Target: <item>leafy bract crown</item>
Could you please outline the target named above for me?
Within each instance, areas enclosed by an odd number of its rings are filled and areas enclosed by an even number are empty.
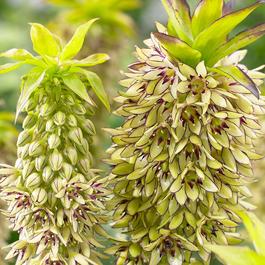
[[[226,14],[224,14],[225,4],[224,0],[204,0],[200,1],[192,16],[190,14],[190,8],[186,0],[161,0],[168,14],[169,18],[167,27],[157,24],[160,32],[154,34],[164,48],[173,59],[194,67],[203,60],[210,71],[221,59],[254,42],[265,34],[265,23],[259,25],[253,28],[240,33],[229,39],[229,34],[245,19],[257,8],[264,4],[265,0],[259,1],[252,5],[243,9]],[[226,69],[221,69],[214,70],[233,78],[248,89],[258,97],[258,90],[245,73],[242,73],[241,69],[230,67],[229,70],[226,66]]]
[[[39,55],[36,56],[24,49],[12,49],[0,54],[0,56],[14,60],[15,62],[0,65],[0,74],[6,73],[15,70],[23,65],[28,64],[33,67],[24,77],[22,81],[21,92],[17,107],[17,117],[21,111],[23,111],[32,93],[46,80],[51,80],[62,79],[68,88],[91,105],[95,104],[89,95],[87,89],[91,87],[94,92],[106,107],[108,109],[110,109],[109,102],[101,81],[97,74],[86,69],[88,67],[103,63],[109,59],[108,54],[99,53],[91,55],[83,59],[79,60],[73,58],[78,54],[82,47],[88,30],[97,19],[93,19],[82,25],[79,26],[68,43],[64,47],[60,38],[52,33],[41,24],[31,23],[31,38],[33,46],[33,50]]]

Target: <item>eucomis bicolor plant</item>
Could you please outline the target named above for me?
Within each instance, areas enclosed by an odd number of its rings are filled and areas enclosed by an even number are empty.
[[[19,240],[12,244],[7,259],[16,257],[16,265],[68,265],[101,264],[100,260],[101,254],[97,252],[96,248],[101,246],[96,235],[106,235],[100,224],[105,223],[105,218],[102,213],[107,192],[97,170],[92,167],[93,158],[90,153],[90,146],[95,132],[93,123],[90,119],[94,112],[94,103],[89,95],[93,90],[108,109],[109,105],[100,77],[86,68],[105,62],[109,57],[105,54],[94,54],[81,60],[74,60],[75,55],[81,50],[87,32],[96,19],[94,19],[78,27],[72,38],[66,45],[62,46],[60,39],[40,24],[31,24],[31,37],[34,51],[39,54],[36,56],[23,49],[12,49],[0,55],[17,61],[0,66],[0,74],[11,71],[25,64],[30,64],[33,68],[22,78],[21,93],[17,107],[17,116],[23,111],[26,115],[23,124],[23,129],[18,138],[18,157],[14,167],[5,165],[0,169],[2,190],[1,195],[8,205],[6,213],[9,218],[12,230],[19,232]]]
[[[122,265],[210,264],[211,255],[204,246],[208,244],[237,244],[240,240],[236,230],[241,221],[236,211],[253,208],[245,199],[251,195],[246,185],[252,181],[251,160],[258,159],[262,156],[255,153],[253,142],[259,134],[258,116],[264,112],[259,90],[264,75],[258,71],[263,67],[251,70],[239,63],[247,52],[240,49],[260,38],[265,32],[265,23],[243,32],[232,38],[227,37],[234,28],[265,1],[260,1],[244,9],[223,15],[224,2],[220,0],[202,0],[191,17],[188,5],[185,0],[162,0],[170,20],[167,27],[157,23],[158,32],[151,35],[151,38],[145,41],[147,48],[136,48],[137,62],[129,66],[130,71],[121,83],[127,90],[116,99],[122,106],[116,110],[116,114],[125,118],[123,125],[115,129],[108,129],[112,136],[113,146],[107,151],[110,155],[109,163],[113,168],[109,177],[114,193],[109,207],[114,210],[113,217],[114,227],[123,228],[128,239],[119,242],[107,251],[118,256],[115,264]]]

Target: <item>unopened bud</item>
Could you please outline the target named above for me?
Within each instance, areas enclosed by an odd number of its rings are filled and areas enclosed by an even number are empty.
[[[37,156],[42,154],[43,150],[43,148],[39,141],[35,141],[31,143],[29,147],[29,155],[32,156]]]
[[[53,134],[49,136],[48,140],[48,144],[50,149],[54,149],[58,147],[60,144],[60,139],[58,135],[54,134]]]
[[[54,123],[58,126],[60,126],[64,124],[65,122],[66,115],[62,112],[60,111],[58,112],[54,115]]]
[[[86,119],[86,120],[82,122],[82,126],[83,130],[89,134],[90,135],[94,135],[96,134],[96,130],[94,124],[88,119]]]
[[[53,176],[53,172],[51,168],[52,167],[46,166],[43,170],[42,177],[43,175],[43,179],[45,182],[49,182]]]
[[[41,171],[44,165],[46,157],[43,155],[38,157],[35,159],[35,167],[37,171]]]
[[[17,146],[23,146],[28,143],[29,143],[32,137],[31,136],[28,130],[24,130],[26,131],[23,131],[19,134],[17,142]]]
[[[15,168],[19,169],[17,170],[22,170],[23,168],[23,159],[19,158],[18,158],[15,163]]]
[[[48,116],[54,111],[55,107],[55,105],[53,104],[51,104],[47,102],[41,106],[40,111],[40,115],[44,117],[47,116]]]
[[[75,143],[79,145],[81,145],[82,144],[83,134],[81,129],[77,127],[72,129],[71,129],[69,133],[69,138]]]
[[[61,153],[56,149],[55,149],[51,155],[50,154],[49,160],[52,170],[57,171],[59,171],[61,169],[63,161],[63,157]]]
[[[25,129],[28,128],[30,128],[35,125],[36,121],[36,117],[34,115],[28,114],[24,120],[23,123],[22,127]]]
[[[78,164],[79,168],[80,169],[82,173],[86,174],[89,173],[90,169],[90,160],[88,159],[81,159]]]
[[[73,169],[72,165],[71,165],[67,163],[63,163],[62,170],[60,171],[60,175],[64,178],[68,180],[69,180],[72,174],[73,170]]]
[[[17,151],[18,157],[24,159],[28,156],[29,152],[29,148],[30,144],[27,144],[22,147],[19,147]]]
[[[34,162],[32,162],[29,160],[25,163],[24,164],[22,172],[22,175],[23,179],[27,179],[25,178],[32,173],[34,168]]]
[[[72,127],[77,127],[77,120],[75,116],[71,114],[70,116],[69,114],[68,120],[68,124]]]
[[[89,145],[86,139],[83,138],[82,140],[82,144],[77,146],[78,150],[85,155],[88,153],[89,153]]]
[[[38,188],[34,190],[32,194],[32,198],[34,202],[38,205],[43,205],[47,200],[47,191],[46,193],[45,189],[41,188]]]
[[[66,148],[64,152],[65,152],[65,154],[69,159],[70,160],[72,165],[76,165],[78,159],[78,155],[76,149],[73,147],[69,147],[67,148]]]
[[[71,105],[71,106],[75,104],[74,98],[70,95],[66,95],[65,97],[65,101],[67,105]]]
[[[46,126],[45,130],[48,132],[52,132],[56,127],[53,121],[54,120],[48,120],[46,124]]]
[[[65,182],[64,180],[60,178],[56,178],[52,183],[52,188],[55,193],[57,193],[63,189],[64,187],[65,189]]]
[[[86,114],[87,111],[85,107],[83,106],[85,105],[80,104],[76,104],[73,108],[74,113],[78,115],[82,115]]]
[[[39,186],[39,185],[41,182],[41,181],[40,177],[38,173],[33,173],[31,174],[27,177],[25,181],[25,185],[27,188],[31,188]]]

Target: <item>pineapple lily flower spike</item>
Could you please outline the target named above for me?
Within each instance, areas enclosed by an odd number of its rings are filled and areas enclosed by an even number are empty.
[[[95,130],[90,118],[94,112],[94,103],[88,93],[92,90],[109,110],[109,104],[100,79],[97,75],[85,68],[102,63],[110,58],[105,54],[95,54],[81,60],[73,59],[82,47],[87,31],[96,20],[96,18],[78,27],[71,40],[62,48],[60,39],[40,24],[31,24],[31,37],[34,51],[40,55],[36,57],[24,49],[12,49],[0,55],[18,61],[0,66],[0,74],[14,70],[27,63],[34,66],[22,79],[21,93],[17,108],[17,116],[22,112],[27,113],[23,123],[23,129],[18,138],[18,158],[14,167],[3,165],[0,170],[1,178],[1,195],[8,205],[6,214],[9,218],[12,229],[19,232],[19,240],[12,244],[7,259],[17,257],[16,264],[31,265],[68,265],[101,264],[100,259],[103,255],[96,251],[96,247],[101,247],[95,235],[107,235],[100,225],[106,221],[102,212],[104,208],[104,200],[107,194],[104,183],[98,174],[99,170],[92,168],[92,157],[89,150]]]
[[[255,152],[253,142],[260,134],[259,115],[264,114],[264,101],[257,88],[264,82],[265,74],[259,71],[264,67],[250,70],[240,62],[246,54],[245,50],[238,50],[256,40],[264,34],[264,24],[240,34],[231,39],[226,39],[230,31],[253,11],[262,5],[262,1],[236,12],[222,16],[223,0],[201,0],[192,18],[187,3],[183,0],[167,1],[163,1],[169,16],[169,22],[167,27],[157,23],[158,33],[151,34],[151,38],[145,41],[147,48],[136,48],[137,62],[129,66],[129,72],[121,83],[127,90],[120,93],[116,100],[122,105],[114,112],[125,119],[124,123],[116,129],[106,129],[112,136],[113,145],[108,150],[110,157],[107,162],[113,167],[109,179],[114,196],[108,204],[113,213],[113,227],[124,229],[127,240],[119,240],[106,252],[117,256],[116,265],[167,265],[210,264],[211,253],[205,246],[211,244],[224,245],[240,243],[240,235],[236,232],[241,219],[237,212],[254,208],[245,200],[252,195],[246,185],[252,181],[252,171],[251,160],[262,158]]]

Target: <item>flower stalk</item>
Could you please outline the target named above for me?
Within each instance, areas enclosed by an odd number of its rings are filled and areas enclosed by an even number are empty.
[[[205,246],[209,244],[224,245],[240,243],[240,237],[236,230],[242,218],[236,212],[249,210],[254,207],[245,200],[252,195],[246,185],[253,181],[251,161],[262,157],[255,152],[253,141],[260,135],[259,115],[264,113],[264,103],[258,88],[262,81],[263,75],[258,69],[250,70],[240,63],[247,52],[237,50],[249,44],[250,35],[253,41],[258,38],[251,30],[240,34],[245,37],[244,41],[236,43],[235,39],[230,39],[224,44],[227,32],[218,30],[229,22],[231,26],[230,31],[239,23],[239,16],[242,20],[262,3],[257,4],[226,16],[222,16],[223,1],[201,1],[193,16],[189,16],[189,8],[185,1],[168,1],[163,1],[169,16],[169,27],[157,24],[158,32],[151,35],[151,38],[145,41],[146,49],[136,48],[137,62],[129,66],[129,72],[120,84],[126,88],[116,100],[121,106],[114,112],[125,119],[123,125],[115,129],[106,129],[112,136],[113,146],[107,151],[110,155],[109,163],[113,168],[109,177],[114,196],[110,203],[110,209],[114,210],[113,221],[115,228],[123,228],[128,240],[120,241],[106,252],[117,255],[116,265],[199,264],[210,264],[211,253]],[[204,12],[216,5],[216,13],[206,16]]]
[[[16,60],[16,63],[0,66],[0,74],[12,70],[23,64],[30,64],[35,67],[22,78],[21,95],[18,102],[17,113],[24,112],[26,116],[23,122],[23,130],[18,137],[17,146],[17,160],[15,166],[2,165],[0,172],[2,176],[1,181],[1,195],[8,205],[7,213],[12,229],[19,232],[19,240],[11,244],[11,249],[6,259],[16,257],[16,264],[35,264],[52,265],[101,264],[102,255],[97,252],[96,248],[101,246],[96,235],[105,235],[101,225],[106,219],[102,214],[107,191],[97,169],[93,169],[93,158],[90,153],[90,147],[95,131],[91,118],[94,112],[95,105],[88,94],[92,89],[108,109],[108,101],[99,77],[94,73],[83,68],[102,63],[108,59],[107,54],[98,54],[92,55],[82,60],[75,60],[74,56],[80,51],[88,30],[95,20],[91,20],[78,28],[70,41],[63,47],[60,39],[40,24],[31,24],[31,36],[34,50],[41,56],[34,56],[23,49],[12,49],[0,55]]]

